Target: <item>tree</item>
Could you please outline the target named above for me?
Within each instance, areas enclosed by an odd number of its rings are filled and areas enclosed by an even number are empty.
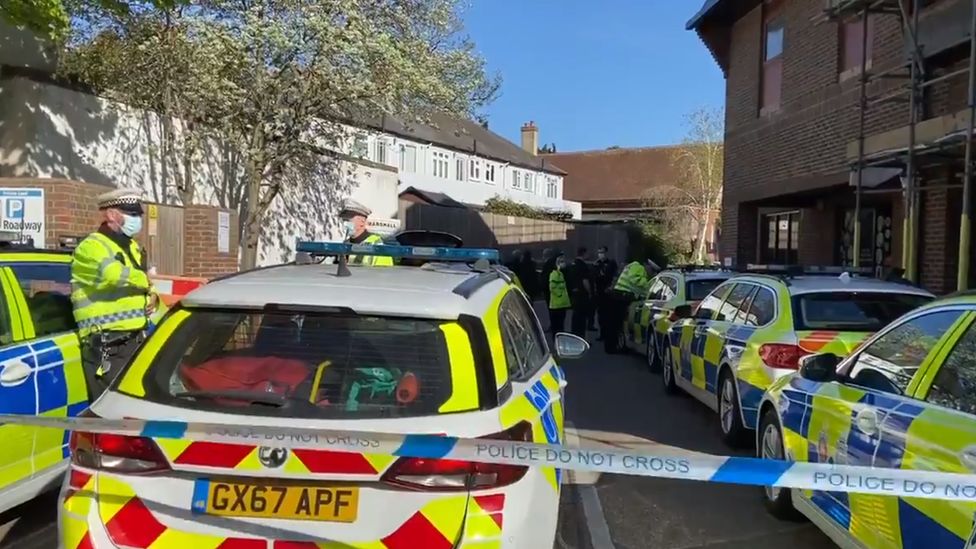
[[[130,13],[133,7],[147,3],[122,0],[5,0],[0,3],[0,17],[16,27],[26,28],[44,38],[58,40],[65,38],[70,30],[70,17],[75,10],[83,10],[88,7],[95,7],[121,15]],[[148,3],[164,9],[171,9],[190,0],[153,0]]]
[[[360,121],[384,113],[418,120],[435,111],[470,117],[495,96],[499,81],[486,75],[483,60],[474,53],[473,44],[459,33],[461,26],[455,0],[336,0],[328,2],[308,2],[304,0],[204,0],[184,9],[149,8],[122,16],[102,11],[94,24],[95,32],[80,29],[67,66],[74,73],[115,92],[122,100],[151,105],[178,116],[191,128],[206,128],[241,150],[244,178],[240,204],[243,222],[242,267],[254,267],[265,214],[283,190],[343,180],[335,174],[339,164],[328,151],[341,150],[347,137],[342,121]],[[192,151],[193,139],[174,140],[173,147]],[[134,68],[132,59],[144,59],[147,63]],[[182,125],[178,134],[192,136]]]
[[[557,151],[555,143],[552,143],[544,145],[537,150],[538,154],[555,154]]]
[[[653,187],[647,199],[650,206],[676,230],[681,231],[689,219],[693,222],[694,228],[692,260],[698,263],[705,263],[708,232],[717,222],[721,207],[722,193],[724,146],[723,142],[724,132],[722,110],[710,108],[699,108],[686,117],[688,132],[682,144],[674,149],[671,159],[672,167],[676,177],[672,184]]]

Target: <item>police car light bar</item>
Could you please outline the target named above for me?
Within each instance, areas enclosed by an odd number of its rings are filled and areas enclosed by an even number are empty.
[[[445,261],[472,262],[483,260],[490,262],[497,262],[499,258],[498,250],[481,248],[458,248],[392,245],[384,244],[358,244],[335,242],[297,241],[296,252],[309,254],[314,256],[343,255],[359,255],[382,256],[397,258],[425,259]]]

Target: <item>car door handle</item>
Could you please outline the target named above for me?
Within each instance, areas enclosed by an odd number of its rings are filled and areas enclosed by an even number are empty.
[[[959,454],[959,458],[963,465],[967,467],[970,470],[976,472],[976,446],[968,446],[962,450]]]
[[[29,377],[33,369],[21,360],[16,360],[0,364],[0,386],[5,387],[11,387],[19,385],[25,382]]]
[[[854,423],[857,428],[864,433],[871,436],[876,435],[879,431],[879,419],[877,414],[874,410],[868,409],[864,409],[857,413]]]

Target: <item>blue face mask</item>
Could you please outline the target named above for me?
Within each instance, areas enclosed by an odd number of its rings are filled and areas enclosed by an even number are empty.
[[[142,228],[142,216],[134,216],[123,214],[123,224],[121,228],[122,233],[131,238],[140,232]]]
[[[355,228],[353,221],[349,220],[343,221],[343,227],[344,233],[346,237],[350,237],[354,234]]]

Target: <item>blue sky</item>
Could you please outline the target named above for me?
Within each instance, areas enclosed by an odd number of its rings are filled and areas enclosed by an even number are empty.
[[[518,144],[520,125],[531,119],[540,127],[540,144],[555,142],[560,153],[564,151],[657,145],[679,142],[684,134],[683,115],[701,106],[721,107],[724,101],[724,78],[705,47],[693,32],[684,30],[685,23],[703,5],[701,0],[471,0],[464,19],[468,31],[492,71],[500,73],[503,79],[500,97],[487,109],[491,129]]]

